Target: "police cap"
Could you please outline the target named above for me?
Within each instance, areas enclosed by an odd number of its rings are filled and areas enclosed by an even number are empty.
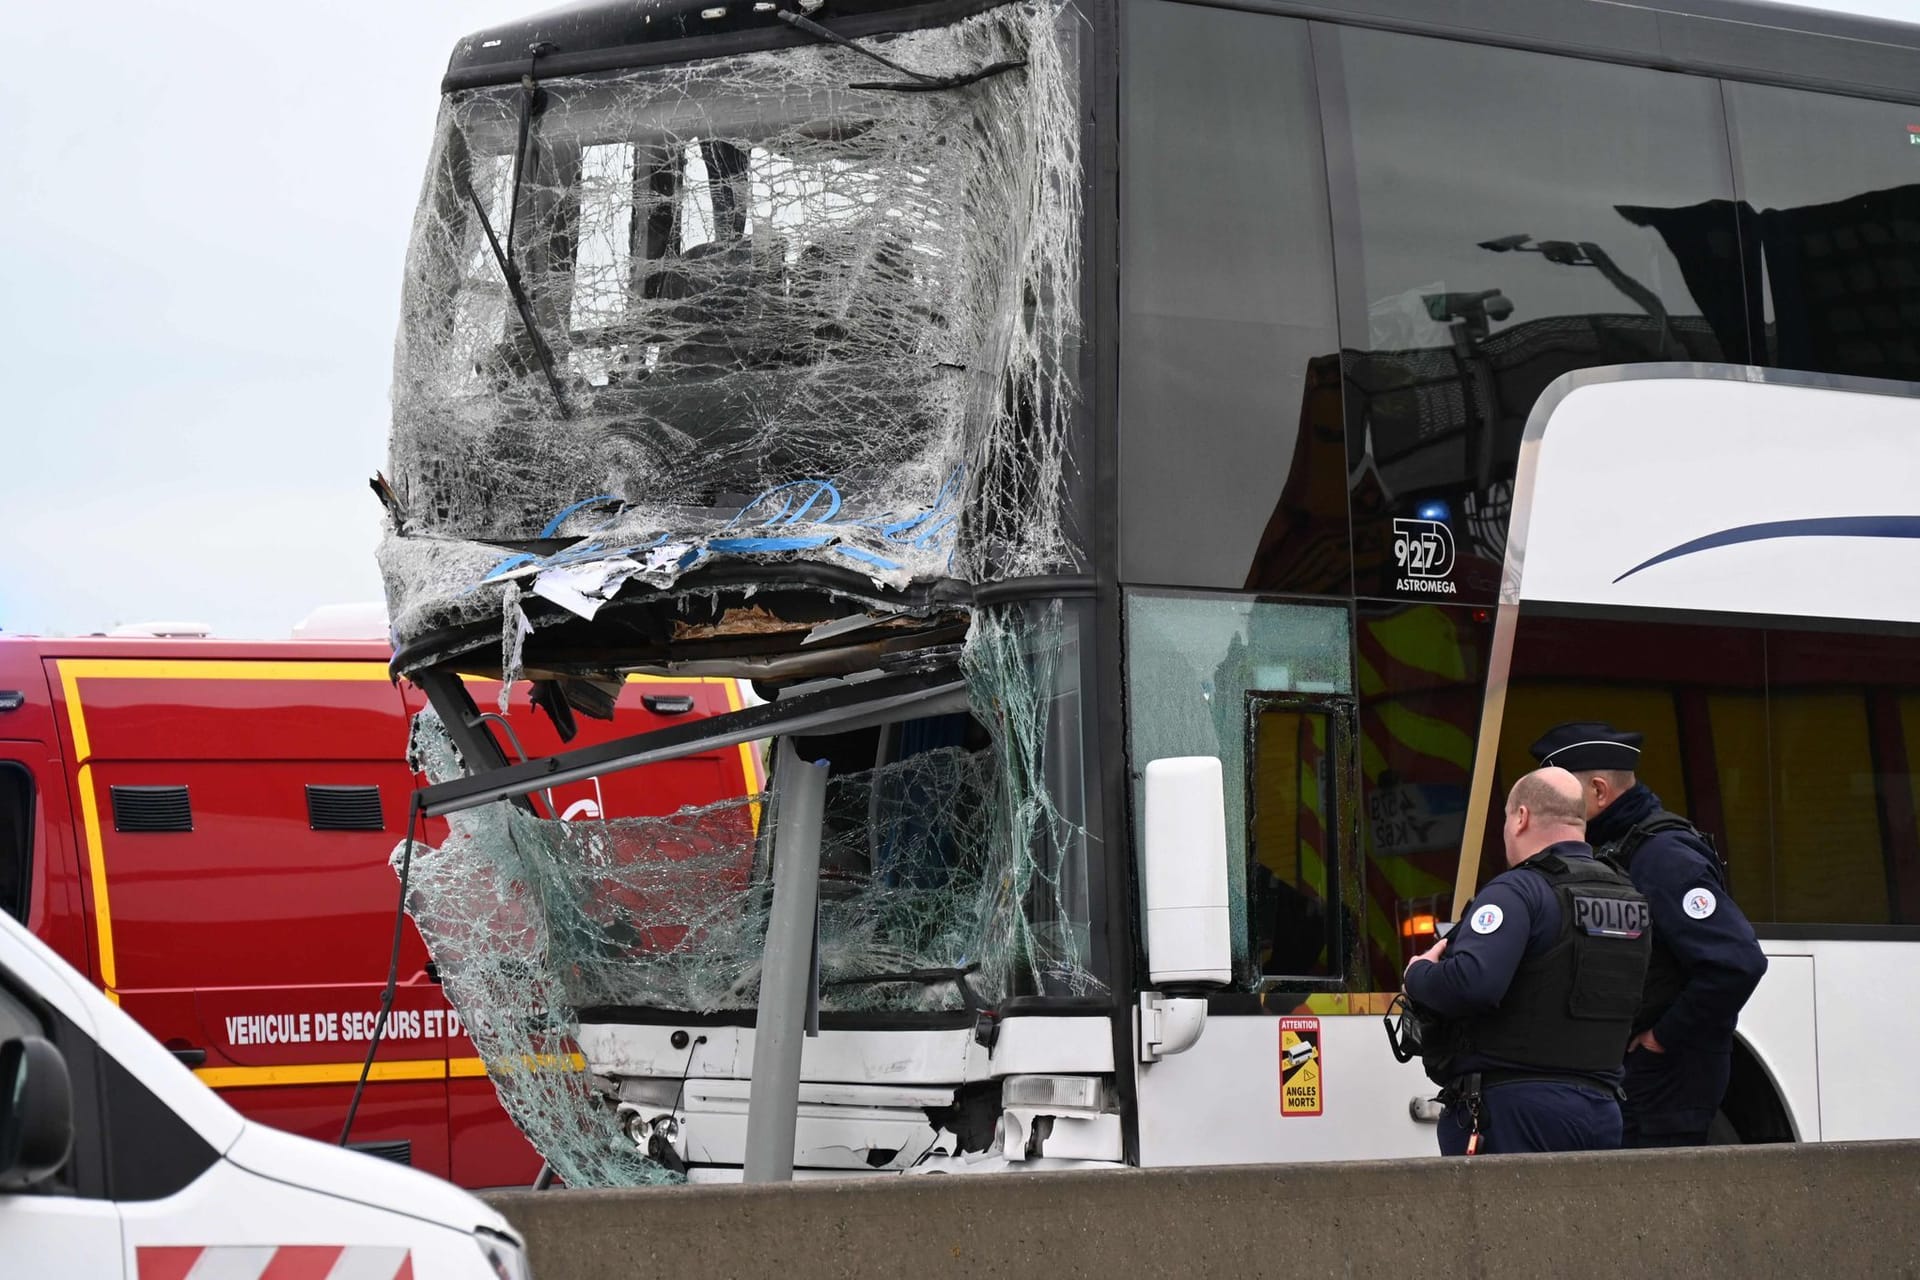
[[[1573,771],[1637,771],[1643,737],[1641,733],[1620,731],[1603,722],[1570,722],[1558,725],[1549,730],[1529,747],[1529,751],[1542,766],[1553,766]]]

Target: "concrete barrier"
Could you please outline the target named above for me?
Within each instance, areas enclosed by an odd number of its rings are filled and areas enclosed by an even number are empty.
[[[1164,1277],[1381,1275],[1411,1280],[1453,1276],[1688,1275],[1834,1277],[1920,1275],[1920,1141],[1618,1153],[1110,1172],[912,1177],[767,1186],[498,1193],[488,1198],[527,1236],[536,1280],[775,1278],[970,1276],[1105,1280]]]

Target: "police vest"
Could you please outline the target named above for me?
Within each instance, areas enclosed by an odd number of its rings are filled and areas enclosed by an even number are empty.
[[[1448,1083],[1456,1073],[1452,1065],[1468,1055],[1483,1056],[1541,1072],[1580,1075],[1618,1071],[1641,999],[1652,942],[1649,904],[1621,871],[1597,860],[1541,854],[1521,864],[1550,881],[1562,916],[1558,935],[1545,951],[1522,959],[1498,1008],[1480,1015],[1438,1022],[1426,1054],[1426,1072],[1439,1083]]]
[[[1633,1024],[1635,1034],[1655,1025],[1677,998],[1686,983],[1685,970],[1665,940],[1655,936],[1645,986]],[[1713,853],[1708,865],[1717,874],[1723,865],[1710,837],[1701,832],[1685,818],[1658,808],[1620,838],[1595,849],[1595,856],[1624,873],[1629,873],[1634,854],[1651,836],[1671,831],[1682,832],[1698,839]],[[1724,892],[1724,880],[1716,879],[1715,889]]]

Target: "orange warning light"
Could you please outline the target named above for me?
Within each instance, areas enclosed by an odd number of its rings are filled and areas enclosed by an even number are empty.
[[[1402,922],[1401,931],[1404,937],[1412,938],[1422,935],[1433,936],[1436,932],[1436,917],[1430,914],[1421,914],[1408,917]]]

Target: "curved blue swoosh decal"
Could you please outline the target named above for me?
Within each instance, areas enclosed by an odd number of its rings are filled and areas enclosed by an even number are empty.
[[[1655,565],[1702,551],[1749,542],[1796,537],[1859,537],[1920,539],[1920,516],[1895,515],[1813,518],[1760,523],[1741,526],[1700,537],[1674,547],[1640,563],[1614,579],[1615,583]]]

